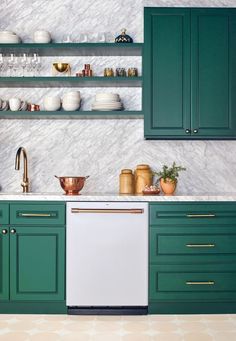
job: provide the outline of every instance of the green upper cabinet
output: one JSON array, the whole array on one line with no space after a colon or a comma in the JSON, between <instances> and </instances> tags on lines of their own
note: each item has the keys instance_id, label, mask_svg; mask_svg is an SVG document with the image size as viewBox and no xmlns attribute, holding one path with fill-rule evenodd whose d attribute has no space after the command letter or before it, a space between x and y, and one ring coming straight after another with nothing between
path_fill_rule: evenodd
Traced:
<instances>
[{"instance_id":1,"label":"green upper cabinet","mask_svg":"<svg viewBox=\"0 0 236 341\"><path fill-rule=\"evenodd\" d=\"M236 90L236 9L208 8L201 9L197 8L145 8L144 82L144 98L143 102L145 122L145 137L157 139L167 138L172 139L203 139L236 138L236 98L234 94Z\"/></svg>"}]
</instances>

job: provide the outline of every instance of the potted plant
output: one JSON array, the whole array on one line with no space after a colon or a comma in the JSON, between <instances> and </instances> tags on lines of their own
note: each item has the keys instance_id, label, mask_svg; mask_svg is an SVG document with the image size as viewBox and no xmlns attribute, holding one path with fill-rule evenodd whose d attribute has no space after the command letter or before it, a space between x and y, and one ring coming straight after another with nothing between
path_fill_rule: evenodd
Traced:
<instances>
[{"instance_id":1,"label":"potted plant","mask_svg":"<svg viewBox=\"0 0 236 341\"><path fill-rule=\"evenodd\" d=\"M165 165L162 167L162 171L158 172L155 172L153 173L159 177L157 181L157 182L160 181L160 185L162 190L165 195L173 195L176 189L177 184L179 175L179 172L187 169L181 166L177 166L175 162L173 162L172 166L169 167Z\"/></svg>"}]
</instances>

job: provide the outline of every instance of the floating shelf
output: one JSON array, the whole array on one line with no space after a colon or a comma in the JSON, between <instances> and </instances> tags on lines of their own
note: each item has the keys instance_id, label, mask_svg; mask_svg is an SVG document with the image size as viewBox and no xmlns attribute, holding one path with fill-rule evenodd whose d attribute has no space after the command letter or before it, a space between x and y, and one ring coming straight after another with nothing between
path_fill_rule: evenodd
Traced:
<instances>
[{"instance_id":1,"label":"floating shelf","mask_svg":"<svg viewBox=\"0 0 236 341\"><path fill-rule=\"evenodd\" d=\"M39 119L79 119L96 118L98 119L109 118L132 119L143 118L143 111L52 111L54 112L46 111L37 111L33 112L27 111L18 111L14 112L10 111L0 111L0 119Z\"/></svg>"},{"instance_id":2,"label":"floating shelf","mask_svg":"<svg viewBox=\"0 0 236 341\"><path fill-rule=\"evenodd\" d=\"M21 43L19 44L0 44L0 53L13 53L17 54L22 53L28 53L33 52L38 53L42 56L141 56L142 54L143 43L125 43L121 44L113 43L50 43L46 44L28 43Z\"/></svg>"},{"instance_id":3,"label":"floating shelf","mask_svg":"<svg viewBox=\"0 0 236 341\"><path fill-rule=\"evenodd\" d=\"M54 77L48 76L50 77L0 77L0 87L18 87L22 88L35 87L88 87L141 87L142 83L142 77L73 77L75 76L64 77L60 76Z\"/></svg>"}]
</instances>

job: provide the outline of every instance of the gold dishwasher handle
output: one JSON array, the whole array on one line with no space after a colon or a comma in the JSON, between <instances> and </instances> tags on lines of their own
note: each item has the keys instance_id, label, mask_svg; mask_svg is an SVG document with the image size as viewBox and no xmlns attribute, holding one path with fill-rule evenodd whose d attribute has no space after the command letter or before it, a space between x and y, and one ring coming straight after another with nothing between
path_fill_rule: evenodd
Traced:
<instances>
[{"instance_id":1,"label":"gold dishwasher handle","mask_svg":"<svg viewBox=\"0 0 236 341\"><path fill-rule=\"evenodd\" d=\"M203 218L216 217L216 215L214 214L208 213L210 214L187 214L186 216L189 218Z\"/></svg>"},{"instance_id":2,"label":"gold dishwasher handle","mask_svg":"<svg viewBox=\"0 0 236 341\"><path fill-rule=\"evenodd\" d=\"M216 283L213 281L198 281L200 282L196 281L197 282L193 281L186 281L186 285L213 285Z\"/></svg>"},{"instance_id":3,"label":"gold dishwasher handle","mask_svg":"<svg viewBox=\"0 0 236 341\"><path fill-rule=\"evenodd\" d=\"M71 211L71 213L101 213L110 214L108 213L117 214L143 214L144 210L142 209L88 209L72 208Z\"/></svg>"},{"instance_id":4,"label":"gold dishwasher handle","mask_svg":"<svg viewBox=\"0 0 236 341\"><path fill-rule=\"evenodd\" d=\"M186 247L191 248L214 248L215 246L215 244L186 244Z\"/></svg>"},{"instance_id":5,"label":"gold dishwasher handle","mask_svg":"<svg viewBox=\"0 0 236 341\"><path fill-rule=\"evenodd\" d=\"M19 216L24 217L50 217L53 216L49 213L19 213Z\"/></svg>"}]
</instances>

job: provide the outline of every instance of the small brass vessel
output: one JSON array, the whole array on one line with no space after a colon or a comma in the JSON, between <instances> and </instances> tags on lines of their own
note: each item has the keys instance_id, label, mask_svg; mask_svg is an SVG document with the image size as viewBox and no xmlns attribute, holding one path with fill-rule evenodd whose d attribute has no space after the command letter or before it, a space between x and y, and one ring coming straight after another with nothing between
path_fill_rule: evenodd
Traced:
<instances>
[{"instance_id":1,"label":"small brass vessel","mask_svg":"<svg viewBox=\"0 0 236 341\"><path fill-rule=\"evenodd\" d=\"M58 72L59 73L68 73L68 75L71 75L71 67L69 63L63 63L59 62L57 63L53 63L52 70L53 75L54 75Z\"/></svg>"}]
</instances>

